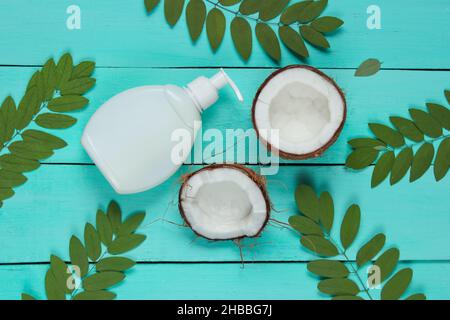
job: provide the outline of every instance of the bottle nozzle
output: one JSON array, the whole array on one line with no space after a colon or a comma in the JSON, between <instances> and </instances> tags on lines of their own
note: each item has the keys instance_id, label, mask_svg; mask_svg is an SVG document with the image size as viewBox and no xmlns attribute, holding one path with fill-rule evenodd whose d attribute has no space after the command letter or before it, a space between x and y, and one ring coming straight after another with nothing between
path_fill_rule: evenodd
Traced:
<instances>
[{"instance_id":1,"label":"bottle nozzle","mask_svg":"<svg viewBox=\"0 0 450 320\"><path fill-rule=\"evenodd\" d=\"M240 91L232 79L227 75L222 68L218 73L209 79L205 77L200 77L196 79L187 85L189 91L198 103L202 110L206 109L216 102L219 98L218 93L219 90L228 84L231 86L237 97L241 103L244 99Z\"/></svg>"},{"instance_id":2,"label":"bottle nozzle","mask_svg":"<svg viewBox=\"0 0 450 320\"><path fill-rule=\"evenodd\" d=\"M218 90L224 87L225 85L229 84L235 93L239 101L242 102L244 101L243 97L239 89L232 79L228 76L226 72L221 68L219 72L210 79L213 84Z\"/></svg>"}]
</instances>

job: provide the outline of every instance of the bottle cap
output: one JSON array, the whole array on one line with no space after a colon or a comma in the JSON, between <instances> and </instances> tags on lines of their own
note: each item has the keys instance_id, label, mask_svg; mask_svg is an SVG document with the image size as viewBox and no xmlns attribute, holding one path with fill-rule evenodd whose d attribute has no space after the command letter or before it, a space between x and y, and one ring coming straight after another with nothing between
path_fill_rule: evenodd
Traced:
<instances>
[{"instance_id":1,"label":"bottle cap","mask_svg":"<svg viewBox=\"0 0 450 320\"><path fill-rule=\"evenodd\" d=\"M231 86L235 93L239 101L243 102L243 97L240 91L232 79L227 75L223 69L221 69L217 74L210 78L203 77L203 76L196 79L188 84L187 87L193 96L200 106L202 110L206 109L215 103L216 103L219 97L218 92L221 88L225 87L227 84Z\"/></svg>"}]
</instances>

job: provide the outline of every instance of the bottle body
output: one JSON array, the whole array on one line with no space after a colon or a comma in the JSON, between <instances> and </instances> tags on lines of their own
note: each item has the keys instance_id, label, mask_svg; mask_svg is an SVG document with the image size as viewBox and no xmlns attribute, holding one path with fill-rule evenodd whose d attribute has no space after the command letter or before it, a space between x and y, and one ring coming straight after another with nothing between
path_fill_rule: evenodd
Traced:
<instances>
[{"instance_id":1,"label":"bottle body","mask_svg":"<svg viewBox=\"0 0 450 320\"><path fill-rule=\"evenodd\" d=\"M184 159L173 159L173 150L180 141L172 138L175 130L181 130L192 137L191 141L183 140L183 144L190 144L183 147L190 151L201 120L199 108L194 100L185 89L175 86L146 86L130 89L115 96L106 102L93 116L86 127L82 139L82 143L87 152L116 191L121 194L135 193L145 191L162 183L175 173Z\"/></svg>"}]
</instances>

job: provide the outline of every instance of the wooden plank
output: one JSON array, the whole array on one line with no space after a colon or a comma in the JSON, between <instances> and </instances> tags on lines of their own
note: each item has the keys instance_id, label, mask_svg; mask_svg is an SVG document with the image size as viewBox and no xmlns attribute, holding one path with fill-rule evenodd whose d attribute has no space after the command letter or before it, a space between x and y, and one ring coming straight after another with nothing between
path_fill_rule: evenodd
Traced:
<instances>
[{"instance_id":1,"label":"wooden plank","mask_svg":"<svg viewBox=\"0 0 450 320\"><path fill-rule=\"evenodd\" d=\"M348 105L348 118L340 139L319 159L303 161L310 163L344 163L350 150L346 142L352 138L364 136L369 133L367 123L373 121L388 123L388 115L408 116L408 108L413 106L424 108L425 102L445 103L443 92L446 83L450 83L450 72L412 71L384 71L372 78L364 79L353 77L353 70L324 70L337 81L346 94ZM110 68L97 70L95 76L98 80L96 87L88 95L91 101L88 108L76 114L80 121L74 128L60 131L60 135L70 144L66 149L57 151L55 155L45 162L82 163L92 163L79 142L85 125L95 110L112 96L121 91L134 87L149 84L160 84L173 83L181 86L201 75L212 76L216 70L180 69L119 69ZM227 70L241 88L246 100L242 106L237 102L230 90L223 90L221 99L217 105L204 112L204 133L209 129L216 129L223 133L228 129L241 129L246 130L252 128L250 111L253 98L259 85L273 70L255 70L232 69ZM34 68L16 68L2 67L0 71L0 97L11 95L18 101ZM204 162L227 159L231 151L237 153L238 147L225 150L224 157L212 158L206 155ZM247 163L256 163L257 151L247 154ZM203 142L204 150L211 141ZM195 147L200 151L200 140ZM245 139L238 139L239 143ZM265 152L264 147L259 146ZM153 123L151 118L149 124Z\"/></svg>"},{"instance_id":2,"label":"wooden plank","mask_svg":"<svg viewBox=\"0 0 450 320\"><path fill-rule=\"evenodd\" d=\"M204 31L197 44L193 45L188 35L184 15L176 27L170 28L164 20L162 4L149 17L145 12L143 0L133 1L101 1L79 0L75 3L81 10L81 30L67 30L66 20L69 16L66 11L73 1L47 0L45 10L39 1L17 0L5 0L0 3L0 27L2 31L0 38L0 63L9 65L38 64L50 53L59 53L68 50L84 58L94 58L101 66L137 66L141 67L178 66L273 66L274 64L262 51L255 38L254 52L248 65L240 59L232 45L231 37L228 31L219 52L214 55L210 49ZM370 0L342 0L337 3L330 2L324 14L338 16L345 21L344 29L329 37L333 48L327 53L311 48L311 58L306 61L310 64L322 67L337 67L356 68L365 58L376 57L383 61L384 68L449 68L450 48L448 44L450 25L447 0L436 0L425 2L421 0L380 0L375 3L381 8L382 30L369 30L366 25L369 16L366 12L369 6L375 4ZM302 62L283 48L283 59L281 65ZM226 13L227 19L231 20L233 15ZM25 7L28 14L23 14Z\"/></svg>"},{"instance_id":3,"label":"wooden plank","mask_svg":"<svg viewBox=\"0 0 450 320\"><path fill-rule=\"evenodd\" d=\"M277 299L328 299L325 295L320 294L316 288L318 280L306 271L306 263L265 263L263 264L246 264L243 269L239 264L139 264L128 274L125 281L112 289L118 295L118 299L181 299L249 299L254 300ZM44 288L44 278L48 265L16 265L14 266L0 266L0 277L3 283L8 283L0 291L0 299L19 299L22 292L30 293L41 299L45 297ZM404 297L414 293L423 292L431 299L448 299L448 293L450 289L450 279L447 275L450 271L450 262L412 262L399 264L399 268L410 267L414 270L413 280ZM379 297L380 289L372 289L370 294L375 298Z\"/></svg>"},{"instance_id":4,"label":"wooden plank","mask_svg":"<svg viewBox=\"0 0 450 320\"><path fill-rule=\"evenodd\" d=\"M46 165L29 175L29 182L17 189L17 195L6 201L1 211L0 236L0 263L47 261L51 253L57 254L67 259L69 237L73 234L82 237L85 222L95 222L95 214L98 207L104 207L113 198L123 205L124 214L143 209L148 212L141 232L148 236L148 240L132 254L141 261L240 261L239 250L232 242L209 242L195 237L191 230L165 222L151 223L161 217L173 222L181 223L176 201L181 174L194 169L186 166L163 185L144 193L126 196L117 196L94 166L76 166ZM354 258L356 249L379 231L387 234L387 246L397 246L401 251L401 257L405 260L450 260L450 251L442 249L442 244L450 243L450 223L447 198L450 181L449 177L439 183L435 183L431 172L418 182L411 184L405 181L394 187L386 186L370 190L370 172L353 173L339 166L303 167L280 167L278 175L268 177L268 189L274 209L273 217L284 222L296 211L293 195L297 183L310 183L320 190L329 190L334 197L336 210L336 224L334 230L336 238L340 222L347 207L352 203L358 203L362 209L362 225L357 241L348 254ZM270 225L260 238L245 241L244 255L246 261L304 261L315 258L300 247L298 236L291 231Z\"/></svg>"}]
</instances>

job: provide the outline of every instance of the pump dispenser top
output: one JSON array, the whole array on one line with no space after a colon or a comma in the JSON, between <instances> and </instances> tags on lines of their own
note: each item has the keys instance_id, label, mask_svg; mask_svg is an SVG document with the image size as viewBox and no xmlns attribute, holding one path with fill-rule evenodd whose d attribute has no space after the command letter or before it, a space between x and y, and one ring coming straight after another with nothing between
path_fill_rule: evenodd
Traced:
<instances>
[{"instance_id":1,"label":"pump dispenser top","mask_svg":"<svg viewBox=\"0 0 450 320\"><path fill-rule=\"evenodd\" d=\"M85 128L82 138L82 144L89 155L102 173L118 194L127 194L141 192L152 188L164 182L175 173L188 156L201 123L201 113L219 100L219 90L228 85L233 89L239 101L243 102L243 97L237 86L222 68L217 74L210 78L202 76L189 83L185 88L173 85L155 86L143 86L127 90L111 98L99 108L91 118ZM190 135L190 139L184 138Z\"/></svg>"}]
</instances>

